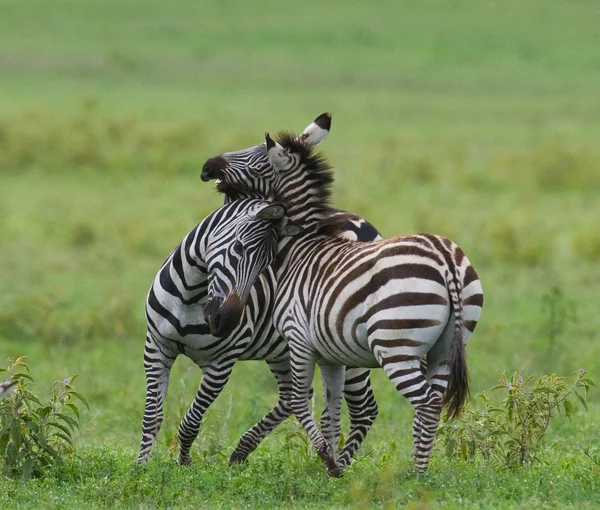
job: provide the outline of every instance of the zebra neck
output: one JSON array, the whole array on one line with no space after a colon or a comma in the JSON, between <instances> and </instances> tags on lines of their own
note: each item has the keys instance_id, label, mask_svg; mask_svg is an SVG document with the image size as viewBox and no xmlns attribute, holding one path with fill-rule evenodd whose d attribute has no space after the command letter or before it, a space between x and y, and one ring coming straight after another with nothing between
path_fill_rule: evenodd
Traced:
<instances>
[{"instance_id":1,"label":"zebra neck","mask_svg":"<svg viewBox=\"0 0 600 510\"><path fill-rule=\"evenodd\" d=\"M162 272L167 271L170 278L177 290L181 300L185 303L187 301L192 300L200 294L206 292L208 274L207 267L201 245L201 238L200 234L202 230L199 225L197 228L190 232L178 247L174 251L170 259L170 263L165 265Z\"/></svg>"},{"instance_id":2,"label":"zebra neck","mask_svg":"<svg viewBox=\"0 0 600 510\"><path fill-rule=\"evenodd\" d=\"M287 215L294 221L305 228L318 225L322 221L330 217L334 210L324 201L320 192L309 187L304 187L304 189L296 190L291 189L287 192L279 193L270 199L284 203L287 208Z\"/></svg>"}]
</instances>

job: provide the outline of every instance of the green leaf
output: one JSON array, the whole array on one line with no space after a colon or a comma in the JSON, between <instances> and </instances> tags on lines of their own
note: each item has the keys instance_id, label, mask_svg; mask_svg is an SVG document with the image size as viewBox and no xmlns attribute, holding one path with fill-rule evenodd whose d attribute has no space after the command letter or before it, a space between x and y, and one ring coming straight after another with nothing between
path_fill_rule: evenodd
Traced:
<instances>
[{"instance_id":1,"label":"green leaf","mask_svg":"<svg viewBox=\"0 0 600 510\"><path fill-rule=\"evenodd\" d=\"M34 411L39 417L43 419L43 418L47 417L50 412L52 411L52 407L50 406L44 406L46 407L39 408Z\"/></svg>"},{"instance_id":2,"label":"green leaf","mask_svg":"<svg viewBox=\"0 0 600 510\"><path fill-rule=\"evenodd\" d=\"M33 471L34 464L33 459L29 458L23 464L21 470L22 468L22 480L26 480L30 478Z\"/></svg>"},{"instance_id":3,"label":"green leaf","mask_svg":"<svg viewBox=\"0 0 600 510\"><path fill-rule=\"evenodd\" d=\"M39 427L37 423L31 420L25 424L25 425L27 429L34 433L36 433L39 431Z\"/></svg>"},{"instance_id":4,"label":"green leaf","mask_svg":"<svg viewBox=\"0 0 600 510\"><path fill-rule=\"evenodd\" d=\"M27 379L32 382L36 382L34 380L29 374L25 373L16 373L18 374L14 374L13 377L15 379Z\"/></svg>"},{"instance_id":5,"label":"green leaf","mask_svg":"<svg viewBox=\"0 0 600 510\"><path fill-rule=\"evenodd\" d=\"M15 360L13 364L15 366L22 366L29 370L29 368L25 361L27 358L27 356L21 356Z\"/></svg>"},{"instance_id":6,"label":"green leaf","mask_svg":"<svg viewBox=\"0 0 600 510\"><path fill-rule=\"evenodd\" d=\"M578 393L575 391L574 390L574 394L578 399L586 411L588 411L588 407L586 402L584 398Z\"/></svg>"},{"instance_id":7,"label":"green leaf","mask_svg":"<svg viewBox=\"0 0 600 510\"><path fill-rule=\"evenodd\" d=\"M29 402L33 402L40 406L42 405L41 401L34 395L30 393L29 393L25 396L25 400Z\"/></svg>"},{"instance_id":8,"label":"green leaf","mask_svg":"<svg viewBox=\"0 0 600 510\"><path fill-rule=\"evenodd\" d=\"M86 399L79 393L74 391L70 391L69 393L77 398L85 405L89 412L90 408L89 405Z\"/></svg>"},{"instance_id":9,"label":"green leaf","mask_svg":"<svg viewBox=\"0 0 600 510\"><path fill-rule=\"evenodd\" d=\"M73 446L73 443L71 438L64 434L60 432L56 432L54 435L61 438L72 446Z\"/></svg>"},{"instance_id":10,"label":"green leaf","mask_svg":"<svg viewBox=\"0 0 600 510\"><path fill-rule=\"evenodd\" d=\"M66 406L72 409L72 410L77 417L78 421L80 418L79 410L78 408L75 404L71 403L67 403Z\"/></svg>"},{"instance_id":11,"label":"green leaf","mask_svg":"<svg viewBox=\"0 0 600 510\"><path fill-rule=\"evenodd\" d=\"M7 431L0 435L0 456L4 455L10 436L10 435Z\"/></svg>"},{"instance_id":12,"label":"green leaf","mask_svg":"<svg viewBox=\"0 0 600 510\"><path fill-rule=\"evenodd\" d=\"M59 419L65 422L71 429L78 428L79 428L79 426L78 422L71 417L63 413L59 413L55 415L57 419Z\"/></svg>"},{"instance_id":13,"label":"green leaf","mask_svg":"<svg viewBox=\"0 0 600 510\"><path fill-rule=\"evenodd\" d=\"M12 421L10 434L12 442L17 446L17 448L20 446L22 437L21 423L19 419L13 419Z\"/></svg>"},{"instance_id":14,"label":"green leaf","mask_svg":"<svg viewBox=\"0 0 600 510\"><path fill-rule=\"evenodd\" d=\"M564 405L565 415L570 419L573 413L573 407L570 401L569 400L565 400L563 404Z\"/></svg>"},{"instance_id":15,"label":"green leaf","mask_svg":"<svg viewBox=\"0 0 600 510\"><path fill-rule=\"evenodd\" d=\"M55 422L48 423L48 425L57 428L62 431L66 434L70 436L71 434L71 430L64 425L54 421ZM57 432L56 432L52 435L56 435L59 433Z\"/></svg>"}]
</instances>

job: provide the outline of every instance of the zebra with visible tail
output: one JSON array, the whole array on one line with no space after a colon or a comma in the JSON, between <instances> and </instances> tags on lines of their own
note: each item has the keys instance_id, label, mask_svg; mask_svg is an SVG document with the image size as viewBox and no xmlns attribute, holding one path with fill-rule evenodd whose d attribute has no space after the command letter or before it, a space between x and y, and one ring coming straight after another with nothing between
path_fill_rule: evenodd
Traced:
<instances>
[{"instance_id":1,"label":"zebra with visible tail","mask_svg":"<svg viewBox=\"0 0 600 510\"><path fill-rule=\"evenodd\" d=\"M285 203L292 221L301 221L304 232L298 236L280 241L279 254L274 265L278 286L273 320L276 328L289 342L293 384L292 410L306 430L331 475L338 476L343 466L338 462L336 450L345 367L381 367L400 393L410 401L415 410L413 425L414 444L412 457L418 470L427 469L443 404L447 405L449 416L457 416L468 393L468 374L464 347L479 318L483 303L483 292L477 274L462 250L450 240L432 234L423 234L367 243L354 243L327 235L330 228L335 228L335 216L328 207L329 193L325 185L329 177L329 168L322 157L314 154L312 148L298 144L295 137L283 134L275 143L267 134L268 157L280 180L278 199ZM308 407L308 396L317 362L321 366L326 402L332 424L329 439L321 434ZM315 197L309 207L296 199L304 193ZM421 372L421 358L427 355L427 373Z\"/></svg>"},{"instance_id":2,"label":"zebra with visible tail","mask_svg":"<svg viewBox=\"0 0 600 510\"><path fill-rule=\"evenodd\" d=\"M225 194L225 203L240 196L274 197L281 193L295 194L296 217L299 222L311 219L298 209L313 211L316 204L324 198L314 192L322 189L327 193L332 180L331 176L324 177L319 187L306 188L303 184L304 176L301 171L297 173L281 175L272 166L267 155L266 143L239 151L225 153L207 160L203 167L201 177L204 182L214 179L218 180L217 189ZM356 367L349 367L346 373L344 396L348 406L350 418L350 430L339 461L342 466L348 465L367 434L378 413L378 409L370 383L370 370ZM327 213L329 220L328 235L359 241L370 241L383 239L369 222L360 217L347 212L328 208ZM331 116L328 112L317 117L294 141L298 146L309 147L319 144L331 130ZM328 409L322 413L321 421L323 433L330 441L334 441Z\"/></svg>"},{"instance_id":3,"label":"zebra with visible tail","mask_svg":"<svg viewBox=\"0 0 600 510\"><path fill-rule=\"evenodd\" d=\"M279 385L279 400L273 409L242 437L229 462L241 462L270 431L290 415L290 371L287 345L273 329L271 320L275 278L270 270L263 272L274 259L279 234L290 235L298 232L298 228L284 219L284 206L254 199L242 199L223 206L212 213L193 229L170 255L156 276L147 298L146 311L148 326L144 355L147 389L138 462L147 461L163 418L163 405L167 390L171 367L179 354L185 354L203 369L203 376L195 398L179 427L180 464L190 463L190 448L199 431L202 416L226 384L234 364L240 360L262 359L267 362ZM208 274L215 274L230 283L228 293L215 293L209 286ZM235 273L236 281L230 278Z\"/></svg>"}]
</instances>

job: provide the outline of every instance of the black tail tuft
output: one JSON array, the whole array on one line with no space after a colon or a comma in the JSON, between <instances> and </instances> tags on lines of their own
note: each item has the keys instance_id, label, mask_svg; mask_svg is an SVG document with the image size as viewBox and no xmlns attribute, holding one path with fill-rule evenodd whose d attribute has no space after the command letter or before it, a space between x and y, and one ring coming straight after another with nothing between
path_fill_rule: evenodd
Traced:
<instances>
[{"instance_id":1,"label":"black tail tuft","mask_svg":"<svg viewBox=\"0 0 600 510\"><path fill-rule=\"evenodd\" d=\"M462 324L456 327L451 347L449 362L450 375L448 387L444 397L444 405L447 406L446 418L457 418L460 414L461 409L469 393L469 377L466 359L466 351L462 336Z\"/></svg>"}]
</instances>

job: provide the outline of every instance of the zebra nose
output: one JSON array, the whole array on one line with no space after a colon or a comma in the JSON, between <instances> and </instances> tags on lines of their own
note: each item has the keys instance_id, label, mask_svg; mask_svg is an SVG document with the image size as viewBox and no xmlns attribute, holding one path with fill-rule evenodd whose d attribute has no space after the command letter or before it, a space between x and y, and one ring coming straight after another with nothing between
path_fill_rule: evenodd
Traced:
<instances>
[{"instance_id":1,"label":"zebra nose","mask_svg":"<svg viewBox=\"0 0 600 510\"><path fill-rule=\"evenodd\" d=\"M220 337L224 337L232 333L237 326L240 320L242 314L243 308L242 304L236 294L232 294L212 315L210 321L210 331L213 336Z\"/></svg>"},{"instance_id":2,"label":"zebra nose","mask_svg":"<svg viewBox=\"0 0 600 510\"><path fill-rule=\"evenodd\" d=\"M227 164L223 157L217 156L207 160L204 164L202 169L201 176L202 181L206 182L212 179L224 179L224 174L223 170L226 168Z\"/></svg>"}]
</instances>

